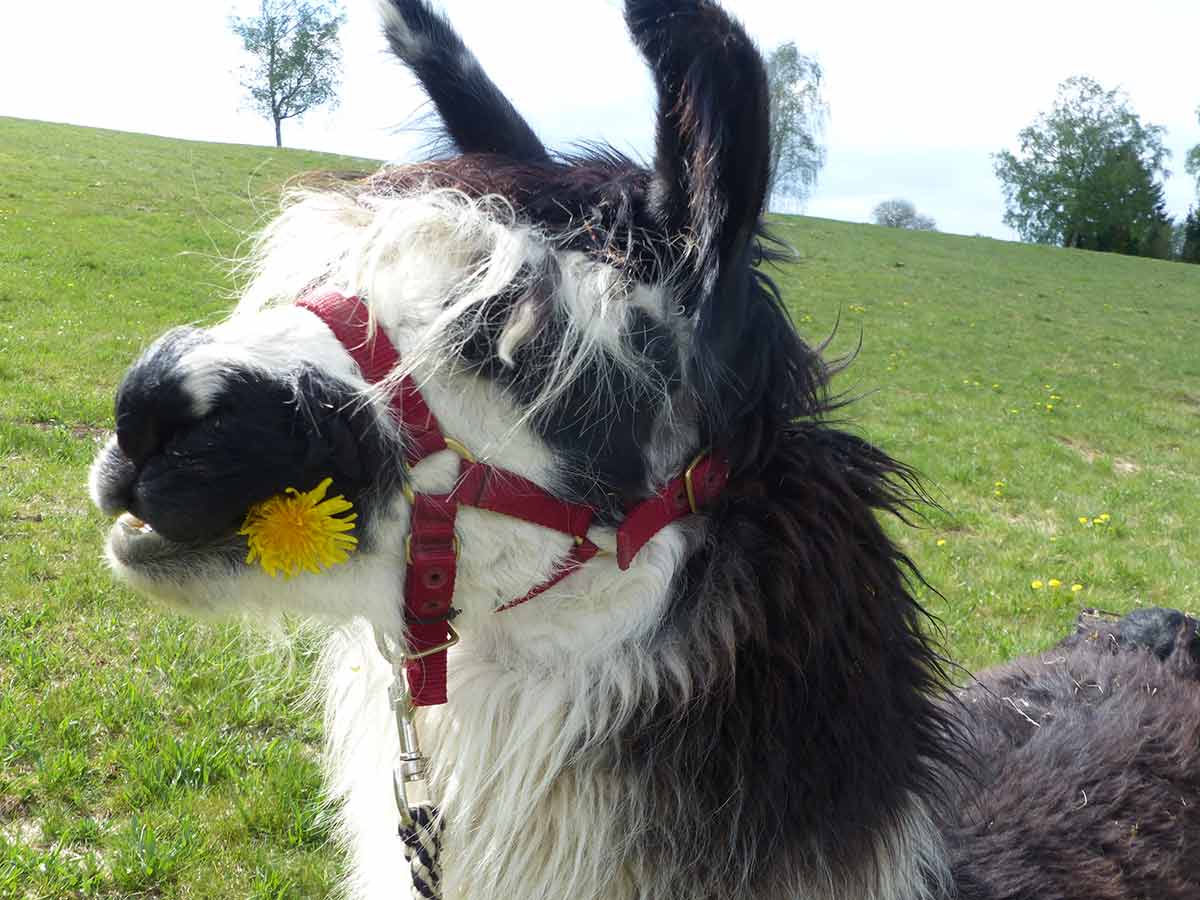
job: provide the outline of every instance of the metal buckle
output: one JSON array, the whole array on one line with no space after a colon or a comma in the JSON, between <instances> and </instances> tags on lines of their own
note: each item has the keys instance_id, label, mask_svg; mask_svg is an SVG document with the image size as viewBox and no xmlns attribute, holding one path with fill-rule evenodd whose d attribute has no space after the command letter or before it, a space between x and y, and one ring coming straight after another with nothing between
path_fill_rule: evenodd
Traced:
<instances>
[{"instance_id":1,"label":"metal buckle","mask_svg":"<svg viewBox=\"0 0 1200 900\"><path fill-rule=\"evenodd\" d=\"M690 510L693 514L699 512L696 501L693 479L694 473L696 469L710 454L710 450L705 450L695 457L686 470L684 475L687 497Z\"/></svg>"}]
</instances>

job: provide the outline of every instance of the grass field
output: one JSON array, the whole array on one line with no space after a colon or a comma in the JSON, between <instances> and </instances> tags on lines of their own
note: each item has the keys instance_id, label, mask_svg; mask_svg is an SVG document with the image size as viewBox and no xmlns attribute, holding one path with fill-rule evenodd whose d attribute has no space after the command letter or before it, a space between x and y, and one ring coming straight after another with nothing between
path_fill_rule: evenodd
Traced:
<instances>
[{"instance_id":1,"label":"grass field","mask_svg":"<svg viewBox=\"0 0 1200 900\"><path fill-rule=\"evenodd\" d=\"M317 807L319 725L299 703L312 659L305 642L271 652L233 628L196 624L150 606L112 583L99 557L106 523L86 502L87 465L111 420L111 396L124 368L149 340L171 325L219 318L234 290L222 264L275 206L281 183L300 170L361 166L355 161L297 152L192 143L0 118L0 898L120 897L236 898L322 897L339 870ZM971 668L1039 648L1063 635L1081 605L1124 611L1141 604L1197 608L1200 551L1200 267L797 218L778 225L804 259L778 277L802 330L820 340L841 317L834 353L863 347L840 389L865 396L847 412L855 429L919 468L942 507L921 531L895 530L941 595L924 598L943 622L950 653Z\"/></svg>"}]
</instances>

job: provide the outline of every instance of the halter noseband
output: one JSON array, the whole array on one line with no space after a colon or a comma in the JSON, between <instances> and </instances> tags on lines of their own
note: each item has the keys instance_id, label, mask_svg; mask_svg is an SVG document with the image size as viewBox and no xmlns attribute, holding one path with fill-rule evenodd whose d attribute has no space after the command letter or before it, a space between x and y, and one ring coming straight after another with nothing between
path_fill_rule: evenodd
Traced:
<instances>
[{"instance_id":1,"label":"halter noseband","mask_svg":"<svg viewBox=\"0 0 1200 900\"><path fill-rule=\"evenodd\" d=\"M466 505L526 521L572 536L574 543L566 559L551 577L524 595L497 608L497 613L525 603L559 583L601 552L587 536L595 511L591 506L559 499L528 479L476 460L464 445L444 435L412 378L406 376L389 398L389 409L405 434L405 462L409 469L433 454L449 449L461 458L455 486L446 494L414 493L406 486L411 512L406 548L405 601L404 619L408 640L405 667L413 707L446 703L447 650L459 639L450 623L456 611L452 607L459 546L454 527L458 506ZM702 452L685 471L652 496L630 506L617 532L617 562L621 570L627 569L640 549L665 526L710 504L723 490L729 478L729 463L719 456ZM381 382L399 363L399 356L389 338L378 328L371 329L368 305L358 297L329 293L300 299L296 304L316 314L340 341L370 384Z\"/></svg>"}]
</instances>

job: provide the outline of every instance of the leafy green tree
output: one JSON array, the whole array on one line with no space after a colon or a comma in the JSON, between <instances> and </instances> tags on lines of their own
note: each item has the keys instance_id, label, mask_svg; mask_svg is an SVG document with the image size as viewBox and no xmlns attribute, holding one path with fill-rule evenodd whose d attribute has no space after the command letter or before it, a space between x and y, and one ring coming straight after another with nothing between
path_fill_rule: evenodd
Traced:
<instances>
[{"instance_id":1,"label":"leafy green tree","mask_svg":"<svg viewBox=\"0 0 1200 900\"><path fill-rule=\"evenodd\" d=\"M1181 261L1200 264L1200 207L1191 209L1183 224L1182 243L1178 257Z\"/></svg>"},{"instance_id":2,"label":"leafy green tree","mask_svg":"<svg viewBox=\"0 0 1200 900\"><path fill-rule=\"evenodd\" d=\"M1196 188L1198 201L1200 198L1200 144L1195 145L1197 146L1192 147L1187 156L1185 163L1185 169L1188 174L1196 178ZM1200 107L1197 107L1196 113L1198 121L1200 121Z\"/></svg>"},{"instance_id":3,"label":"leafy green tree","mask_svg":"<svg viewBox=\"0 0 1200 900\"><path fill-rule=\"evenodd\" d=\"M1168 175L1164 165L1169 153L1163 145L1164 127L1144 124L1131 108L1127 96L1119 90L1107 91L1087 76L1075 76L1060 84L1054 108L1019 133L1019 154L1005 150L994 156L995 172L1002 183L1006 200L1005 223L1015 228L1025 241L1113 252L1137 254L1161 243L1158 238L1163 226L1163 189L1158 177Z\"/></svg>"},{"instance_id":4,"label":"leafy green tree","mask_svg":"<svg viewBox=\"0 0 1200 900\"><path fill-rule=\"evenodd\" d=\"M882 202L875 207L872 214L872 220L875 224L887 227L924 231L936 231L936 223L933 218L918 213L914 204L906 199L897 198Z\"/></svg>"},{"instance_id":5,"label":"leafy green tree","mask_svg":"<svg viewBox=\"0 0 1200 900\"><path fill-rule=\"evenodd\" d=\"M1160 203L1137 244L1129 252L1134 255L1157 259L1168 260L1173 258L1173 243L1175 223L1165 211L1165 200Z\"/></svg>"},{"instance_id":6,"label":"leafy green tree","mask_svg":"<svg viewBox=\"0 0 1200 900\"><path fill-rule=\"evenodd\" d=\"M335 0L261 0L259 16L230 17L230 26L254 61L242 68L242 86L248 91L254 111L274 121L276 146L282 146L282 121L301 116L317 106L336 103L341 71L339 30L346 18Z\"/></svg>"},{"instance_id":7,"label":"leafy green tree","mask_svg":"<svg viewBox=\"0 0 1200 900\"><path fill-rule=\"evenodd\" d=\"M811 192L826 161L826 153L822 140L828 109L821 92L823 75L820 65L814 60L800 53L793 42L785 42L769 54L767 64L770 104L771 172L768 196L778 194L804 201Z\"/></svg>"}]
</instances>

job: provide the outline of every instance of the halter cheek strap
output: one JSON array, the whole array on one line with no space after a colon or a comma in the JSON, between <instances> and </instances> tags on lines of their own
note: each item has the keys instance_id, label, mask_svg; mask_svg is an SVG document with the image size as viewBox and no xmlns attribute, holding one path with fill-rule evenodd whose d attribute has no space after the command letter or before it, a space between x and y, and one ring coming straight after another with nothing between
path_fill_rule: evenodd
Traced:
<instances>
[{"instance_id":1,"label":"halter cheek strap","mask_svg":"<svg viewBox=\"0 0 1200 900\"><path fill-rule=\"evenodd\" d=\"M429 456L449 448L461 458L455 487L446 494L410 494L410 531L406 542L405 623L408 639L405 668L413 707L446 703L447 651L458 639L450 623L455 613L452 606L459 549L455 528L457 510L462 504L526 521L572 536L575 544L551 577L529 592L497 608L498 613L522 604L555 586L601 552L587 536L595 511L589 506L560 499L524 477L476 460L463 444L446 437L411 377L405 377L388 400L391 413L404 432L406 463L410 469ZM625 571L643 546L668 524L702 509L722 494L729 477L729 464L717 455L704 453L658 493L631 506L617 532L617 564ZM316 314L340 341L369 383L375 384L387 377L401 360L385 333L371 326L367 304L359 298L329 293L300 299L296 304Z\"/></svg>"}]
</instances>

